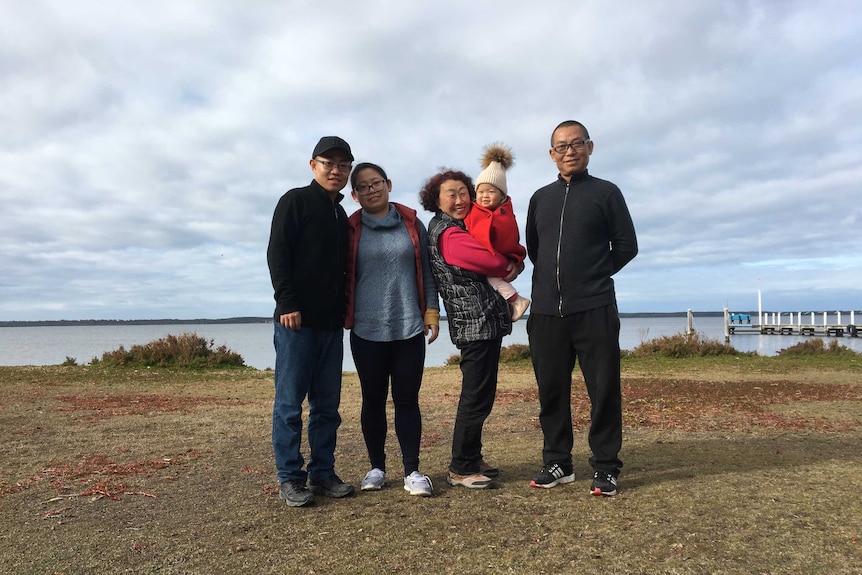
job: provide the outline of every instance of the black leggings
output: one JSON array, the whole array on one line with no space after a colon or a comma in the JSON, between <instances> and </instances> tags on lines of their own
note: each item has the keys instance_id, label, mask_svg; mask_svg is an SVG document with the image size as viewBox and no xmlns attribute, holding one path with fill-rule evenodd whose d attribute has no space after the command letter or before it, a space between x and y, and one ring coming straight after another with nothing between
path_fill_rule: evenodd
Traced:
<instances>
[{"instance_id":1,"label":"black leggings","mask_svg":"<svg viewBox=\"0 0 862 575\"><path fill-rule=\"evenodd\" d=\"M421 333L407 340L399 340L388 342L376 342L363 339L350 332L351 349L361 386L362 393L361 426L369 456L371 467L385 471L385 442L388 429L386 413L386 407L391 377L391 384L395 415L395 430L402 454L405 476L418 469L422 422L418 399L424 369L425 349L424 335Z\"/></svg>"},{"instance_id":2,"label":"black leggings","mask_svg":"<svg viewBox=\"0 0 862 575\"><path fill-rule=\"evenodd\" d=\"M479 473L479 461L483 460L482 447L483 426L493 407L497 386L498 369L502 340L500 339L470 342L459 346L461 357L462 387L453 432L452 457L449 469L456 474L465 475Z\"/></svg>"}]
</instances>

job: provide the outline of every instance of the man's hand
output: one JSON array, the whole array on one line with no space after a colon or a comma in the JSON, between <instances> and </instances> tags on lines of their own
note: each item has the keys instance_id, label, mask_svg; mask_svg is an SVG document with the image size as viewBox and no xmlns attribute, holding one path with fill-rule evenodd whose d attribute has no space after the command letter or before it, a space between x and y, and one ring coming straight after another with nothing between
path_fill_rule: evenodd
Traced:
<instances>
[{"instance_id":1,"label":"man's hand","mask_svg":"<svg viewBox=\"0 0 862 575\"><path fill-rule=\"evenodd\" d=\"M289 313L280 315L279 321L283 326L289 330L294 331L298 331L301 327L301 312L297 311Z\"/></svg>"}]
</instances>

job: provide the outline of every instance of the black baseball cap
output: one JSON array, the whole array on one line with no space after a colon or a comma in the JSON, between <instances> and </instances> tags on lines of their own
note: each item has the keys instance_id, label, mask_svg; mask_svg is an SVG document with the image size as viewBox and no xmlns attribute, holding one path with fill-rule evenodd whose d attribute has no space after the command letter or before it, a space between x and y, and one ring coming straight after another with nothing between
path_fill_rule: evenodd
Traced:
<instances>
[{"instance_id":1,"label":"black baseball cap","mask_svg":"<svg viewBox=\"0 0 862 575\"><path fill-rule=\"evenodd\" d=\"M312 158L323 155L332 150L337 149L341 150L346 153L347 156L350 161L354 160L349 144L342 138L335 136L326 136L321 138L315 147L312 156Z\"/></svg>"}]
</instances>

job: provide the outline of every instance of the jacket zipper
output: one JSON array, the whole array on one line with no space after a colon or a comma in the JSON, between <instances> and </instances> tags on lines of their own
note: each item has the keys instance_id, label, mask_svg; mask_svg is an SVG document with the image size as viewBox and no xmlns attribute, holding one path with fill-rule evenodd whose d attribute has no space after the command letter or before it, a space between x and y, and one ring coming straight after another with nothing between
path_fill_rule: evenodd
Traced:
<instances>
[{"instance_id":1,"label":"jacket zipper","mask_svg":"<svg viewBox=\"0 0 862 575\"><path fill-rule=\"evenodd\" d=\"M338 232L339 229L338 220L337 202L333 199L331 202L335 219L335 223L333 229L333 236L335 239L335 260L336 269L342 268L342 274L344 271L344 264L347 257L339 255L340 247ZM337 299L338 297L338 277L336 273L335 282L333 286L333 297Z\"/></svg>"},{"instance_id":2,"label":"jacket zipper","mask_svg":"<svg viewBox=\"0 0 862 575\"><path fill-rule=\"evenodd\" d=\"M563 205L561 210L560 219L558 243L556 257L556 278L559 300L558 312L561 318L563 315L563 296L561 286L560 270L561 264L560 260L561 256L561 249L563 233L563 226L565 210L569 191L570 182L568 182L565 189Z\"/></svg>"}]
</instances>

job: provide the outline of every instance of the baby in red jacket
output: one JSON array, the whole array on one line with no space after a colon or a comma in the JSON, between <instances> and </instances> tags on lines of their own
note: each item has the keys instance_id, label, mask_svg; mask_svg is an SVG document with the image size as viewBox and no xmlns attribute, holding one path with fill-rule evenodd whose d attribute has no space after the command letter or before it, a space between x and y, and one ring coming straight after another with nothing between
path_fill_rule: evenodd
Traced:
<instances>
[{"instance_id":1,"label":"baby in red jacket","mask_svg":"<svg viewBox=\"0 0 862 575\"><path fill-rule=\"evenodd\" d=\"M510 149L500 144L493 144L486 149L482 159L482 170L475 182L476 200L464 221L469 233L492 253L501 253L516 263L522 263L526 256L526 250L520 243L519 233L511 200L508 196L506 181L506 171L513 163L513 157ZM509 302L513 322L522 317L530 304L530 300L519 295L516 289L508 282L499 277L488 277L489 284Z\"/></svg>"}]
</instances>

